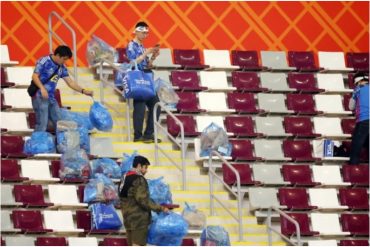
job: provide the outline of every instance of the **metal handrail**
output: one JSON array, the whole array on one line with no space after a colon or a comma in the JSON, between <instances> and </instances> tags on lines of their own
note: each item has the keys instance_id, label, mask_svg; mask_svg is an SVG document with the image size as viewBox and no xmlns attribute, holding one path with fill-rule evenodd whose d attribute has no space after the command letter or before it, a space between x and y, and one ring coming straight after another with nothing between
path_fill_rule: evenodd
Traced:
<instances>
[{"instance_id":1,"label":"metal handrail","mask_svg":"<svg viewBox=\"0 0 370 247\"><path fill-rule=\"evenodd\" d=\"M300 227L297 221L295 220L283 211L279 209L276 207L273 206L268 209L267 226L267 230L269 245L272 246L272 231L276 233L281 237L290 243L290 244L298 246L302 246L301 238ZM285 218L292 223L293 223L296 229L297 241L297 243L294 242L290 239L284 235L280 232L272 228L271 222L272 214L272 210L274 210L276 211Z\"/></svg>"},{"instance_id":2,"label":"metal handrail","mask_svg":"<svg viewBox=\"0 0 370 247\"><path fill-rule=\"evenodd\" d=\"M159 156L158 153L159 149L172 163L172 164L180 170L182 174L182 188L184 191L187 190L186 181L186 175L185 154L186 150L185 148L184 127L181 121L171 112L167 109L163 103L159 102L155 104L153 112L154 131L155 149L155 164L158 165ZM167 155L164 149L158 145L158 128L180 148L181 152L181 166L176 163L178 162L173 161L171 157ZM158 107L162 107L160 108L165 111L168 115L169 116L174 119L176 123L180 126L180 136L181 140L180 143L163 127L157 119L156 112L157 114Z\"/></svg>"},{"instance_id":3,"label":"metal handrail","mask_svg":"<svg viewBox=\"0 0 370 247\"><path fill-rule=\"evenodd\" d=\"M242 211L242 200L245 194L241 192L241 188L240 177L239 173L221 154L216 151L212 151L209 156L209 169L210 191L210 205L211 215L214 216L214 199L239 223L239 241L243 241L243 234ZM237 199L238 209L238 216L234 215L223 203L222 201L217 198L214 194L213 181L214 178L218 179ZM227 167L231 169L231 171L235 174L236 178L237 191L235 192L229 185L224 182L223 178L216 174L215 169L213 165L212 158L213 160L213 155L217 156Z\"/></svg>"},{"instance_id":4,"label":"metal handrail","mask_svg":"<svg viewBox=\"0 0 370 247\"><path fill-rule=\"evenodd\" d=\"M104 97L104 85L107 85L114 89L115 91L119 93L123 96L122 91L116 87L113 83L109 82L103 75L103 67L104 63L105 63L114 70L119 71L117 72L125 73L125 71L121 68L117 66L113 63L110 61L105 59L101 59L100 63L98 65L100 70L99 73L99 77L101 82L99 86L100 92L100 102L105 105L109 106L109 104L105 104ZM126 98L126 117L127 135L128 141L131 141L131 137L130 112L130 100ZM112 109L116 111L117 110L111 107L111 109Z\"/></svg>"},{"instance_id":5,"label":"metal handrail","mask_svg":"<svg viewBox=\"0 0 370 247\"><path fill-rule=\"evenodd\" d=\"M59 14L54 11L53 11L49 14L48 21L49 42L49 52L51 53L53 52L52 47L52 41L53 35L60 42L65 45L66 44L62 38L57 34L53 31L52 26L53 28L52 21L52 17L54 16L71 32L72 36L72 42L73 60L74 80L74 81L78 82L77 63L77 53L76 38L76 34L74 30Z\"/></svg>"}]
</instances>

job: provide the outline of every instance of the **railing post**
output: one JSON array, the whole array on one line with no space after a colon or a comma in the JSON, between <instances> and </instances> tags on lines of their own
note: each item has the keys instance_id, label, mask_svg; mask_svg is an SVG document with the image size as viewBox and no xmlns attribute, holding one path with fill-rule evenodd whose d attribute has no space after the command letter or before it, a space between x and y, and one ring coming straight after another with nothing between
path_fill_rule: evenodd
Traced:
<instances>
[{"instance_id":1,"label":"railing post","mask_svg":"<svg viewBox=\"0 0 370 247\"><path fill-rule=\"evenodd\" d=\"M104 104L104 87L103 83L100 83L99 87L100 91L100 100L101 104ZM103 61L101 61L99 65L99 77L102 82L103 76Z\"/></svg>"},{"instance_id":2,"label":"railing post","mask_svg":"<svg viewBox=\"0 0 370 247\"><path fill-rule=\"evenodd\" d=\"M213 155L212 150L209 155L209 169L210 169L209 173L209 177L210 195L210 212L211 216L214 216L214 200L213 195L214 191L213 184L213 174L212 157Z\"/></svg>"},{"instance_id":3,"label":"railing post","mask_svg":"<svg viewBox=\"0 0 370 247\"><path fill-rule=\"evenodd\" d=\"M270 211L272 211L271 206L268 210L267 221L267 228L268 240L269 246L272 246L272 235L271 226L272 228L271 221L271 216L272 212Z\"/></svg>"},{"instance_id":4,"label":"railing post","mask_svg":"<svg viewBox=\"0 0 370 247\"><path fill-rule=\"evenodd\" d=\"M157 102L154 107L153 112L153 116L154 130L154 138L155 142L154 147L155 160L155 164L157 167L159 158L158 151L158 136L157 123L158 125L157 114L158 107L160 104L160 102ZM147 116L150 117L152 116Z\"/></svg>"}]
</instances>

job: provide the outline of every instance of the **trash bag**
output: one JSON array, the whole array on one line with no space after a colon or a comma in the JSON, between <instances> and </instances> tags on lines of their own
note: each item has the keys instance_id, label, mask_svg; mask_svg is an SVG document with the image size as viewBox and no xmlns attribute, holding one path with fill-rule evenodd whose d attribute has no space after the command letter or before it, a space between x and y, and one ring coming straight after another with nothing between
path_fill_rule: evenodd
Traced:
<instances>
[{"instance_id":1,"label":"trash bag","mask_svg":"<svg viewBox=\"0 0 370 247\"><path fill-rule=\"evenodd\" d=\"M61 120L73 121L77 123L78 127L83 127L89 130L92 130L94 127L91 122L89 116L89 114L84 112L83 113L77 112L73 112L63 108L60 109L61 116Z\"/></svg>"},{"instance_id":2,"label":"trash bag","mask_svg":"<svg viewBox=\"0 0 370 247\"><path fill-rule=\"evenodd\" d=\"M121 164L121 174L123 175L125 174L132 169L133 165L134 158L138 155L136 150L131 155L124 153L123 154L124 158Z\"/></svg>"},{"instance_id":3,"label":"trash bag","mask_svg":"<svg viewBox=\"0 0 370 247\"><path fill-rule=\"evenodd\" d=\"M77 130L77 123L73 121L71 121L61 120L57 122L57 128L56 132L57 140L57 148L59 153L63 153L67 151L67 150L74 149L78 148L80 145L80 135L78 131Z\"/></svg>"},{"instance_id":4,"label":"trash bag","mask_svg":"<svg viewBox=\"0 0 370 247\"><path fill-rule=\"evenodd\" d=\"M95 35L92 35L92 39L87 43L87 50L86 57L87 55L87 60L90 66L94 65L98 63L103 59L107 60L112 63L119 60L118 59L118 52L104 41Z\"/></svg>"},{"instance_id":5,"label":"trash bag","mask_svg":"<svg viewBox=\"0 0 370 247\"><path fill-rule=\"evenodd\" d=\"M160 78L158 78L154 83L157 94L161 102L168 106L170 108L176 108L177 102L178 104L179 99L178 95L177 95L172 86L172 85Z\"/></svg>"},{"instance_id":6,"label":"trash bag","mask_svg":"<svg viewBox=\"0 0 370 247\"><path fill-rule=\"evenodd\" d=\"M161 213L157 216L155 221L153 221L149 228L147 242L152 245L165 246L180 246L182 242L183 237L187 235L188 231L188 225L181 215L173 212L168 213Z\"/></svg>"},{"instance_id":7,"label":"trash bag","mask_svg":"<svg viewBox=\"0 0 370 247\"><path fill-rule=\"evenodd\" d=\"M86 151L87 154L90 154L90 141L89 130L84 127L78 127L79 136L80 140L80 148Z\"/></svg>"},{"instance_id":8,"label":"trash bag","mask_svg":"<svg viewBox=\"0 0 370 247\"><path fill-rule=\"evenodd\" d=\"M121 178L121 170L118 164L113 160L109 158L101 158L92 161L92 174L94 175L98 173L99 173L103 174L109 178Z\"/></svg>"},{"instance_id":9,"label":"trash bag","mask_svg":"<svg viewBox=\"0 0 370 247\"><path fill-rule=\"evenodd\" d=\"M202 231L201 238L201 246L230 246L229 234L228 233L222 226L208 226Z\"/></svg>"},{"instance_id":10,"label":"trash bag","mask_svg":"<svg viewBox=\"0 0 370 247\"><path fill-rule=\"evenodd\" d=\"M96 100L90 108L90 110L89 114L90 120L94 127L101 131L111 131L113 126L113 120L107 108Z\"/></svg>"},{"instance_id":11,"label":"trash bag","mask_svg":"<svg viewBox=\"0 0 370 247\"><path fill-rule=\"evenodd\" d=\"M148 184L149 188L150 196L151 199L158 204L172 204L172 196L169 185L164 183L162 180L163 180L163 176L157 179L152 179L148 180Z\"/></svg>"},{"instance_id":12,"label":"trash bag","mask_svg":"<svg viewBox=\"0 0 370 247\"><path fill-rule=\"evenodd\" d=\"M122 224L122 223L113 205L114 204L95 203L89 206L92 214L91 219L92 223L91 225L92 229L106 229L117 230L121 228Z\"/></svg>"},{"instance_id":13,"label":"trash bag","mask_svg":"<svg viewBox=\"0 0 370 247\"><path fill-rule=\"evenodd\" d=\"M120 69L123 71L116 71L115 75L115 79L114 82L116 87L121 87L123 88L124 81L128 80L127 79L127 73L129 69L130 71L132 64L130 63L123 63L120 65Z\"/></svg>"},{"instance_id":14,"label":"trash bag","mask_svg":"<svg viewBox=\"0 0 370 247\"><path fill-rule=\"evenodd\" d=\"M212 122L211 124L204 129L202 133L200 138L201 150L200 155L201 157L205 156L209 156L212 150L218 151L221 155L227 156L231 156L232 146L228 141L228 137L224 129L223 129L214 123Z\"/></svg>"},{"instance_id":15,"label":"trash bag","mask_svg":"<svg viewBox=\"0 0 370 247\"><path fill-rule=\"evenodd\" d=\"M89 180L89 183L85 186L84 193L84 203L101 202L108 202L113 201L118 199L117 189L111 179L102 174L99 173L95 174L95 178Z\"/></svg>"},{"instance_id":16,"label":"trash bag","mask_svg":"<svg viewBox=\"0 0 370 247\"><path fill-rule=\"evenodd\" d=\"M195 206L191 206L187 203L185 203L185 207L182 213L183 218L186 220L189 225L189 227L199 228L201 229L205 227L206 225L206 215L201 211L197 210Z\"/></svg>"},{"instance_id":17,"label":"trash bag","mask_svg":"<svg viewBox=\"0 0 370 247\"><path fill-rule=\"evenodd\" d=\"M34 131L29 139L25 142L24 146L24 150L23 150L25 154L30 154L49 153L55 153L56 151L54 139L53 135L47 132L43 131Z\"/></svg>"},{"instance_id":18,"label":"trash bag","mask_svg":"<svg viewBox=\"0 0 370 247\"><path fill-rule=\"evenodd\" d=\"M153 78L153 72L145 72L137 69L137 65L135 62L135 68L133 71L131 67L131 69L127 71L126 76L123 81L123 96L127 99L132 98L138 100L148 100L152 98L156 95Z\"/></svg>"},{"instance_id":19,"label":"trash bag","mask_svg":"<svg viewBox=\"0 0 370 247\"><path fill-rule=\"evenodd\" d=\"M89 160L85 151L85 150L81 149L77 149L75 150L67 150L61 157L61 164L59 172L59 175L61 179L67 178L71 178L88 179L90 176L91 171L90 169Z\"/></svg>"}]
</instances>

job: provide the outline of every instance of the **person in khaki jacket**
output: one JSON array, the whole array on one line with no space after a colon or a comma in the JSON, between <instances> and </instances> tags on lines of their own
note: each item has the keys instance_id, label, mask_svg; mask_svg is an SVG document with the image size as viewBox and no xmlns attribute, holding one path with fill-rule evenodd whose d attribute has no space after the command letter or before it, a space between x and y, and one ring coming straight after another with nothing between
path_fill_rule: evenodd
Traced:
<instances>
[{"instance_id":1,"label":"person in khaki jacket","mask_svg":"<svg viewBox=\"0 0 370 247\"><path fill-rule=\"evenodd\" d=\"M149 196L149 189L147 181L144 177L150 164L147 158L140 156L135 156L133 163L133 169L125 174L121 181L119 188L121 204L122 214L128 242L128 244L136 246L141 245L146 245L147 241L148 228L151 222L151 211L160 212L168 212L169 209L153 202Z\"/></svg>"}]
</instances>

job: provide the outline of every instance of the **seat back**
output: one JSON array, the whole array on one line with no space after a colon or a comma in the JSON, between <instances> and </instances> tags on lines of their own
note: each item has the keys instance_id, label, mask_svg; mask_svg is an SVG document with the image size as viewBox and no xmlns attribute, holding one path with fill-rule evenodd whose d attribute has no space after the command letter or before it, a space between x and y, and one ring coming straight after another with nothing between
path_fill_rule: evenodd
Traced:
<instances>
[{"instance_id":1,"label":"seat back","mask_svg":"<svg viewBox=\"0 0 370 247\"><path fill-rule=\"evenodd\" d=\"M319 66L326 69L336 69L345 68L345 62L344 53L342 52L327 52L319 51L318 54Z\"/></svg>"},{"instance_id":2,"label":"seat back","mask_svg":"<svg viewBox=\"0 0 370 247\"><path fill-rule=\"evenodd\" d=\"M342 234L342 230L340 224L338 214L334 213L311 213L311 219L312 229L313 231L317 231L324 235L326 234L333 235Z\"/></svg>"},{"instance_id":3,"label":"seat back","mask_svg":"<svg viewBox=\"0 0 370 247\"><path fill-rule=\"evenodd\" d=\"M176 117L180 120L183 125L184 129L184 135L187 136L192 136L197 135L196 128L196 124L194 119L193 116L183 115L176 115ZM180 127L171 116L167 116L167 122L166 120L167 125L167 129L170 134L175 137L179 135L180 133Z\"/></svg>"},{"instance_id":4,"label":"seat back","mask_svg":"<svg viewBox=\"0 0 370 247\"><path fill-rule=\"evenodd\" d=\"M358 240L351 239L347 240L340 240L339 243L340 246L369 246L369 241L367 240Z\"/></svg>"},{"instance_id":5,"label":"seat back","mask_svg":"<svg viewBox=\"0 0 370 247\"><path fill-rule=\"evenodd\" d=\"M83 210L77 210L76 213L76 221L77 227L78 229L82 229L86 231L90 231L91 229L91 211Z\"/></svg>"},{"instance_id":6,"label":"seat back","mask_svg":"<svg viewBox=\"0 0 370 247\"><path fill-rule=\"evenodd\" d=\"M309 114L313 114L315 111L315 103L313 98L312 95L306 94L288 94L286 95L287 99L287 108L296 112L304 113Z\"/></svg>"},{"instance_id":7,"label":"seat back","mask_svg":"<svg viewBox=\"0 0 370 247\"><path fill-rule=\"evenodd\" d=\"M366 189L362 188L340 188L339 191L339 197L341 205L347 206L351 209L369 209L369 202L368 200L369 196Z\"/></svg>"},{"instance_id":8,"label":"seat back","mask_svg":"<svg viewBox=\"0 0 370 247\"><path fill-rule=\"evenodd\" d=\"M1 152L2 156L7 155L15 154L19 154L23 153L24 141L22 136L2 136L1 139Z\"/></svg>"},{"instance_id":9,"label":"seat back","mask_svg":"<svg viewBox=\"0 0 370 247\"><path fill-rule=\"evenodd\" d=\"M13 185L1 184L1 205L5 206L8 205L14 206L15 204L15 200L13 194Z\"/></svg>"},{"instance_id":10,"label":"seat back","mask_svg":"<svg viewBox=\"0 0 370 247\"><path fill-rule=\"evenodd\" d=\"M255 91L260 89L260 80L258 74L255 72L246 72L238 71L234 71L231 73L232 77L232 86L236 87L238 91Z\"/></svg>"},{"instance_id":11,"label":"seat back","mask_svg":"<svg viewBox=\"0 0 370 247\"><path fill-rule=\"evenodd\" d=\"M337 194L337 190L333 188L310 188L309 190L308 188L310 199L311 204L319 207L320 208L334 209L339 208L341 207L339 203Z\"/></svg>"},{"instance_id":12,"label":"seat back","mask_svg":"<svg viewBox=\"0 0 370 247\"><path fill-rule=\"evenodd\" d=\"M189 50L174 49L174 63L177 64L185 66L188 65L201 65L200 54L199 50L197 49L187 49Z\"/></svg>"},{"instance_id":13,"label":"seat back","mask_svg":"<svg viewBox=\"0 0 370 247\"><path fill-rule=\"evenodd\" d=\"M221 90L229 87L228 85L227 76L225 71L201 71L199 72L200 78L200 82L203 87L206 87L211 90Z\"/></svg>"},{"instance_id":14,"label":"seat back","mask_svg":"<svg viewBox=\"0 0 370 247\"><path fill-rule=\"evenodd\" d=\"M8 236L4 239L6 239L6 246L35 246L35 238L33 237L25 236L19 235L21 236Z\"/></svg>"},{"instance_id":15,"label":"seat back","mask_svg":"<svg viewBox=\"0 0 370 247\"><path fill-rule=\"evenodd\" d=\"M261 86L270 90L273 91L279 92L280 91L292 91L292 89L290 89L287 82L287 78L285 73L277 73L265 72L261 72L260 75Z\"/></svg>"},{"instance_id":16,"label":"seat back","mask_svg":"<svg viewBox=\"0 0 370 247\"><path fill-rule=\"evenodd\" d=\"M180 88L178 89L190 89L188 90L194 89L192 90L198 89L200 88L199 81L199 79L196 71L171 71L171 81L173 86L176 86Z\"/></svg>"},{"instance_id":17,"label":"seat back","mask_svg":"<svg viewBox=\"0 0 370 247\"><path fill-rule=\"evenodd\" d=\"M16 66L18 67L8 67L7 70L7 76L8 80L6 81L14 83L19 86L29 86L31 81L33 72L34 72L34 68L32 67L20 67Z\"/></svg>"},{"instance_id":18,"label":"seat back","mask_svg":"<svg viewBox=\"0 0 370 247\"><path fill-rule=\"evenodd\" d=\"M260 93L256 96L258 97L259 108L268 112L272 112L281 113L287 112L287 108L285 102L285 95L283 94L270 94Z\"/></svg>"},{"instance_id":19,"label":"seat back","mask_svg":"<svg viewBox=\"0 0 370 247\"><path fill-rule=\"evenodd\" d=\"M39 231L44 229L42 221L42 216L40 211L36 210L14 210L12 213L12 218L14 226L14 228L23 229L21 230Z\"/></svg>"},{"instance_id":20,"label":"seat back","mask_svg":"<svg viewBox=\"0 0 370 247\"><path fill-rule=\"evenodd\" d=\"M226 130L228 132L236 134L234 135L247 136L252 136L256 135L255 131L254 130L254 124L252 118L248 116L243 117L233 116L226 116L224 121Z\"/></svg>"},{"instance_id":21,"label":"seat back","mask_svg":"<svg viewBox=\"0 0 370 247\"><path fill-rule=\"evenodd\" d=\"M42 213L44 214L44 219L46 228L51 229L54 231L59 232L57 231L66 232L74 231L76 230L74 225L72 211L68 210L64 210L54 211L46 210Z\"/></svg>"},{"instance_id":22,"label":"seat back","mask_svg":"<svg viewBox=\"0 0 370 247\"><path fill-rule=\"evenodd\" d=\"M341 122L341 124L342 130L344 134L352 134L356 125L356 120L354 119L343 119L342 117Z\"/></svg>"},{"instance_id":23,"label":"seat back","mask_svg":"<svg viewBox=\"0 0 370 247\"><path fill-rule=\"evenodd\" d=\"M250 168L249 164L234 164L233 166L238 172L240 177L240 181L241 185L247 185L254 184L254 182L252 178L252 172ZM227 165L223 164L222 167L223 179L225 183L229 185L233 185L236 184L236 175L232 171Z\"/></svg>"},{"instance_id":24,"label":"seat back","mask_svg":"<svg viewBox=\"0 0 370 247\"><path fill-rule=\"evenodd\" d=\"M2 115L1 128L4 128L8 130L9 131L31 131L33 130L29 128L27 120L26 113L24 112L2 112Z\"/></svg>"},{"instance_id":25,"label":"seat back","mask_svg":"<svg viewBox=\"0 0 370 247\"><path fill-rule=\"evenodd\" d=\"M230 59L230 55L228 50L209 50L205 49L203 50L204 60L205 64L210 66L213 67L230 67L231 65Z\"/></svg>"},{"instance_id":26,"label":"seat back","mask_svg":"<svg viewBox=\"0 0 370 247\"><path fill-rule=\"evenodd\" d=\"M342 99L340 95L314 95L316 106L318 111L321 111L329 113L343 113L344 111L343 105L342 103Z\"/></svg>"},{"instance_id":27,"label":"seat back","mask_svg":"<svg viewBox=\"0 0 370 247\"><path fill-rule=\"evenodd\" d=\"M286 57L286 53L283 51L261 51L261 55L262 65L269 68L276 69L287 68L288 66Z\"/></svg>"},{"instance_id":28,"label":"seat back","mask_svg":"<svg viewBox=\"0 0 370 247\"><path fill-rule=\"evenodd\" d=\"M32 206L32 205L36 206L40 206L44 204L45 204L43 190L41 185L14 185L14 191L15 201L18 202L28 205Z\"/></svg>"},{"instance_id":29,"label":"seat back","mask_svg":"<svg viewBox=\"0 0 370 247\"><path fill-rule=\"evenodd\" d=\"M354 53L350 52L346 54L346 57L347 67L353 68L356 70L365 70L369 71L369 54L368 52L358 53Z\"/></svg>"},{"instance_id":30,"label":"seat back","mask_svg":"<svg viewBox=\"0 0 370 247\"><path fill-rule=\"evenodd\" d=\"M282 171L284 180L293 184L301 185L305 185L313 184L312 178L312 174L311 169L309 165L283 165L282 167Z\"/></svg>"},{"instance_id":31,"label":"seat back","mask_svg":"<svg viewBox=\"0 0 370 247\"><path fill-rule=\"evenodd\" d=\"M246 68L255 69L259 67L258 56L257 51L246 51L236 50L232 50L231 53L231 59L232 65L234 65L238 66L242 68Z\"/></svg>"},{"instance_id":32,"label":"seat back","mask_svg":"<svg viewBox=\"0 0 370 247\"><path fill-rule=\"evenodd\" d=\"M217 124L216 125L225 130L224 124L223 117L219 116L196 116L195 119L197 127L197 131L200 132L204 131L211 123Z\"/></svg>"},{"instance_id":33,"label":"seat back","mask_svg":"<svg viewBox=\"0 0 370 247\"><path fill-rule=\"evenodd\" d=\"M35 245L38 246L66 246L68 245L66 240L65 237L37 237L36 242L35 240Z\"/></svg>"},{"instance_id":34,"label":"seat back","mask_svg":"<svg viewBox=\"0 0 370 247\"><path fill-rule=\"evenodd\" d=\"M207 111L213 111L220 112L229 111L229 109L226 103L226 100L225 93L219 92L200 92L199 94L198 92L199 101L199 105L201 109L205 109ZM217 102L217 104L214 103Z\"/></svg>"},{"instance_id":35,"label":"seat back","mask_svg":"<svg viewBox=\"0 0 370 247\"><path fill-rule=\"evenodd\" d=\"M232 150L231 155L233 158L233 159L246 160L254 160L254 156L253 153L254 149L253 145L250 140L230 140L230 142L232 146Z\"/></svg>"},{"instance_id":36,"label":"seat back","mask_svg":"<svg viewBox=\"0 0 370 247\"><path fill-rule=\"evenodd\" d=\"M68 245L71 246L98 246L98 242L96 237L68 237Z\"/></svg>"},{"instance_id":37,"label":"seat back","mask_svg":"<svg viewBox=\"0 0 370 247\"><path fill-rule=\"evenodd\" d=\"M4 98L5 100L5 104L8 105L12 106L12 108L23 109L31 109L32 107L31 96L30 98L27 92L27 89L9 88L4 88L3 91Z\"/></svg>"},{"instance_id":38,"label":"seat back","mask_svg":"<svg viewBox=\"0 0 370 247\"><path fill-rule=\"evenodd\" d=\"M100 245L103 246L129 246L128 242L126 238L119 238L109 237L105 237L101 243Z\"/></svg>"},{"instance_id":39,"label":"seat back","mask_svg":"<svg viewBox=\"0 0 370 247\"><path fill-rule=\"evenodd\" d=\"M277 197L277 192L275 188L264 188L253 187L249 188L249 196L250 210L267 209L271 207L271 206L278 207L279 207L279 203Z\"/></svg>"},{"instance_id":40,"label":"seat back","mask_svg":"<svg viewBox=\"0 0 370 247\"><path fill-rule=\"evenodd\" d=\"M319 73L316 75L317 77L318 88L323 89L328 92L332 92L345 91L343 75L341 74L321 74Z\"/></svg>"},{"instance_id":41,"label":"seat back","mask_svg":"<svg viewBox=\"0 0 370 247\"><path fill-rule=\"evenodd\" d=\"M228 105L230 109L234 109L238 112L242 112L257 113L258 111L256 107L256 100L255 102L254 94L250 93L238 93L235 92L231 93L227 93L227 99Z\"/></svg>"},{"instance_id":42,"label":"seat back","mask_svg":"<svg viewBox=\"0 0 370 247\"><path fill-rule=\"evenodd\" d=\"M285 159L282 151L281 142L280 140L273 140L255 139L254 141L254 145L256 156L266 160L275 160L280 161Z\"/></svg>"},{"instance_id":43,"label":"seat back","mask_svg":"<svg viewBox=\"0 0 370 247\"><path fill-rule=\"evenodd\" d=\"M79 202L77 195L77 189L75 185L53 185L49 184L48 187L50 202L56 204L62 204L60 205L66 204L71 205L76 204L80 203Z\"/></svg>"},{"instance_id":44,"label":"seat back","mask_svg":"<svg viewBox=\"0 0 370 247\"><path fill-rule=\"evenodd\" d=\"M0 57L1 59L1 63L4 64L11 63L15 64L19 63L15 61L11 61L10 59L8 47L7 45L2 45L4 44L0 45L0 50L1 48L0 52L1 56Z\"/></svg>"},{"instance_id":45,"label":"seat back","mask_svg":"<svg viewBox=\"0 0 370 247\"><path fill-rule=\"evenodd\" d=\"M179 96L179 101L177 104L177 109L180 111L195 111L199 110L198 102L199 102L197 97L195 93L193 92L177 92L178 98Z\"/></svg>"},{"instance_id":46,"label":"seat back","mask_svg":"<svg viewBox=\"0 0 370 247\"><path fill-rule=\"evenodd\" d=\"M286 134L287 133L289 133L295 135L310 136L314 134L313 131L313 125L310 118L306 117L285 117L283 121Z\"/></svg>"},{"instance_id":47,"label":"seat back","mask_svg":"<svg viewBox=\"0 0 370 247\"><path fill-rule=\"evenodd\" d=\"M153 61L153 66L166 67L174 67L173 61L172 60L172 56L171 49L169 48L162 48L161 47L159 56Z\"/></svg>"},{"instance_id":48,"label":"seat back","mask_svg":"<svg viewBox=\"0 0 370 247\"><path fill-rule=\"evenodd\" d=\"M22 175L31 179L38 180L49 180L52 178L49 166L49 162L45 160L21 160L21 165Z\"/></svg>"},{"instance_id":49,"label":"seat back","mask_svg":"<svg viewBox=\"0 0 370 247\"><path fill-rule=\"evenodd\" d=\"M324 185L329 185L333 184L334 185L343 183L343 181L340 173L339 166L333 166L335 165L331 166L314 166L312 167L313 177L315 182L319 182Z\"/></svg>"},{"instance_id":50,"label":"seat back","mask_svg":"<svg viewBox=\"0 0 370 247\"><path fill-rule=\"evenodd\" d=\"M339 118L318 117L314 117L313 119L315 132L324 136L342 136L343 132L341 126L341 119Z\"/></svg>"},{"instance_id":51,"label":"seat back","mask_svg":"<svg viewBox=\"0 0 370 247\"><path fill-rule=\"evenodd\" d=\"M118 54L118 61L116 62L121 63L129 63L129 60L126 53L126 48L122 47L124 48L116 48L116 50Z\"/></svg>"},{"instance_id":52,"label":"seat back","mask_svg":"<svg viewBox=\"0 0 370 247\"><path fill-rule=\"evenodd\" d=\"M252 167L254 178L255 180L268 185L278 184L279 185L284 184L284 182L281 173L280 166L278 165L266 165L258 164L260 165L255 165ZM273 200L277 199L276 194L276 192L273 199Z\"/></svg>"},{"instance_id":53,"label":"seat back","mask_svg":"<svg viewBox=\"0 0 370 247\"><path fill-rule=\"evenodd\" d=\"M256 129L258 133L261 133L267 136L283 136L286 134L283 125L283 118L278 116L274 117L256 117L255 119L256 125Z\"/></svg>"},{"instance_id":54,"label":"seat back","mask_svg":"<svg viewBox=\"0 0 370 247\"><path fill-rule=\"evenodd\" d=\"M20 177L20 173L19 169L18 162L17 160L1 160L1 167L0 165L1 171L1 180L10 180L19 179ZM4 137L5 136L2 136L2 140Z\"/></svg>"},{"instance_id":55,"label":"seat back","mask_svg":"<svg viewBox=\"0 0 370 247\"><path fill-rule=\"evenodd\" d=\"M287 206L287 208L299 209L303 209L311 207L310 206L308 200L308 195L306 189L302 188L279 188L278 191L278 197L281 205L283 205Z\"/></svg>"},{"instance_id":56,"label":"seat back","mask_svg":"<svg viewBox=\"0 0 370 247\"><path fill-rule=\"evenodd\" d=\"M2 209L1 212L1 231L5 232L8 231L15 231L12 221L11 211L6 210Z\"/></svg>"},{"instance_id":57,"label":"seat back","mask_svg":"<svg viewBox=\"0 0 370 247\"><path fill-rule=\"evenodd\" d=\"M312 51L288 51L288 56L289 66L292 66L297 68L298 69L304 69L308 68L309 69L318 67L315 64L314 55Z\"/></svg>"},{"instance_id":58,"label":"seat back","mask_svg":"<svg viewBox=\"0 0 370 247\"><path fill-rule=\"evenodd\" d=\"M353 111L349 109L349 104L350 98L353 96L350 94L344 94L343 97L343 102L342 100L343 104L343 107L345 111Z\"/></svg>"},{"instance_id":59,"label":"seat back","mask_svg":"<svg viewBox=\"0 0 370 247\"><path fill-rule=\"evenodd\" d=\"M288 73L288 83L290 88L293 88L299 90L306 91L317 90L316 80L313 73Z\"/></svg>"},{"instance_id":60,"label":"seat back","mask_svg":"<svg viewBox=\"0 0 370 247\"><path fill-rule=\"evenodd\" d=\"M342 168L343 180L346 182L350 182L351 184L368 185L369 185L369 175L368 177L369 171L369 166L367 165L343 165Z\"/></svg>"},{"instance_id":61,"label":"seat back","mask_svg":"<svg viewBox=\"0 0 370 247\"><path fill-rule=\"evenodd\" d=\"M312 235L311 232L309 224L309 219L307 214L303 213L288 213L288 215L294 219L298 224L302 235ZM288 220L284 217L280 216L280 219L281 233L286 236L290 236L294 234L296 234L296 230L295 225Z\"/></svg>"}]
</instances>

